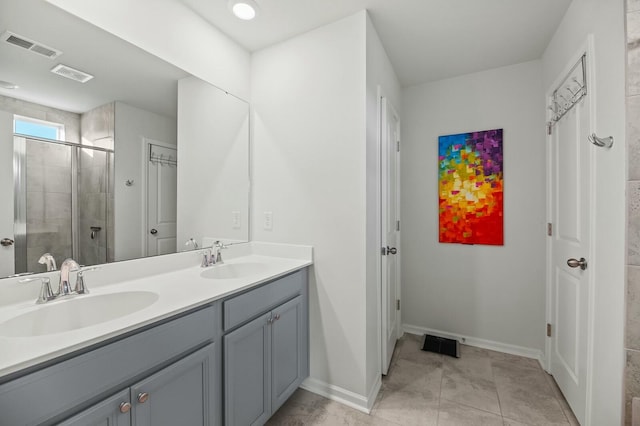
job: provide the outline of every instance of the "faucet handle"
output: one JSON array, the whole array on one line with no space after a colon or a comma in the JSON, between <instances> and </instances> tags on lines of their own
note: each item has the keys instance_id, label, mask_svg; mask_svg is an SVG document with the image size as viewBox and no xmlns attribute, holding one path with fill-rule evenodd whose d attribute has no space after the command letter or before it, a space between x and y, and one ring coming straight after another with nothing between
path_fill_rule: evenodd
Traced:
<instances>
[{"instance_id":1,"label":"faucet handle","mask_svg":"<svg viewBox=\"0 0 640 426\"><path fill-rule=\"evenodd\" d=\"M84 279L84 272L88 272L98 270L101 268L99 267L84 267L86 268L81 268L78 272L75 285L74 290L77 294L88 294L89 291L85 284Z\"/></svg>"},{"instance_id":2,"label":"faucet handle","mask_svg":"<svg viewBox=\"0 0 640 426\"><path fill-rule=\"evenodd\" d=\"M209 248L207 249L206 249L201 252L203 257L202 259L201 266L203 268L210 266L213 262L214 261L211 249Z\"/></svg>"},{"instance_id":3,"label":"faucet handle","mask_svg":"<svg viewBox=\"0 0 640 426\"><path fill-rule=\"evenodd\" d=\"M46 277L39 277L35 278L28 278L19 280L20 283L24 283L36 281L41 281L42 285L38 299L36 300L36 304L42 304L54 299L56 297L51 288L50 283L50 278Z\"/></svg>"}]
</instances>

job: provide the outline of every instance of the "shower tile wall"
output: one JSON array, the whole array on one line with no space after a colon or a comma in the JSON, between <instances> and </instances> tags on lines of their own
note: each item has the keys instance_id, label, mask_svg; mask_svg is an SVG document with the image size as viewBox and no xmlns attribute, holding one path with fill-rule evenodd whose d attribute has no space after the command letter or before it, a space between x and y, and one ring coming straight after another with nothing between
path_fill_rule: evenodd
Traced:
<instances>
[{"instance_id":1,"label":"shower tile wall","mask_svg":"<svg viewBox=\"0 0 640 426\"><path fill-rule=\"evenodd\" d=\"M43 142L28 140L26 144L27 164L26 168L27 234L26 240L27 248L27 271L46 271L44 265L38 264L38 260L43 253L50 252L54 257L59 266L64 259L72 256L72 245L71 194L72 190L71 179L71 147Z\"/></svg>"},{"instance_id":2,"label":"shower tile wall","mask_svg":"<svg viewBox=\"0 0 640 426\"><path fill-rule=\"evenodd\" d=\"M53 108L0 95L0 110L8 111L14 114L41 120L65 124L65 140L76 143L80 142L80 118L79 114L74 113Z\"/></svg>"},{"instance_id":3,"label":"shower tile wall","mask_svg":"<svg viewBox=\"0 0 640 426\"><path fill-rule=\"evenodd\" d=\"M78 202L78 237L80 262L84 264L93 264L111 262L114 258L114 214L113 210L114 200L113 186L114 163L114 154L82 149L79 157ZM83 145L87 145L110 149L114 149L115 115L115 103L108 103L82 114L81 119L81 140ZM103 228L91 239L91 226Z\"/></svg>"},{"instance_id":4,"label":"shower tile wall","mask_svg":"<svg viewBox=\"0 0 640 426\"><path fill-rule=\"evenodd\" d=\"M626 367L625 380L626 394L625 425L631 425L631 398L640 396L640 0L627 0L626 21L627 43L627 96L626 101L628 177L627 200L627 215L628 219L627 242L627 279L626 340L625 344L626 352Z\"/></svg>"}]
</instances>

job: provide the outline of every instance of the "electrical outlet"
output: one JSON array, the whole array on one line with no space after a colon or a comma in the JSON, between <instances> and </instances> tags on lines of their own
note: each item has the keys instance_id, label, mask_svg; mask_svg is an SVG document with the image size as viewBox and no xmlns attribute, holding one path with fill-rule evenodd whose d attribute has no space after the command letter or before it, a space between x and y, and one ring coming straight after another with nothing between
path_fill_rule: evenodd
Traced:
<instances>
[{"instance_id":1,"label":"electrical outlet","mask_svg":"<svg viewBox=\"0 0 640 426\"><path fill-rule=\"evenodd\" d=\"M273 213L271 212L265 211L264 214L264 221L263 226L264 230L272 230L273 228Z\"/></svg>"},{"instance_id":2,"label":"electrical outlet","mask_svg":"<svg viewBox=\"0 0 640 426\"><path fill-rule=\"evenodd\" d=\"M240 229L241 227L241 216L240 211L232 211L232 228L235 229Z\"/></svg>"}]
</instances>

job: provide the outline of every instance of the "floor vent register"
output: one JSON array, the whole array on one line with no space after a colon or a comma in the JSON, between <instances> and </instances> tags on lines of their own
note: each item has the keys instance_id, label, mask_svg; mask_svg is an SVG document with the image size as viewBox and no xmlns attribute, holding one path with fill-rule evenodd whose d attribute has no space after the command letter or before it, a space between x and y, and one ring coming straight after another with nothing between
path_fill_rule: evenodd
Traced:
<instances>
[{"instance_id":1,"label":"floor vent register","mask_svg":"<svg viewBox=\"0 0 640 426\"><path fill-rule=\"evenodd\" d=\"M426 351L438 353L454 357L459 358L460 356L459 342L456 340L427 334L424 336L424 340L422 348L423 351Z\"/></svg>"}]
</instances>

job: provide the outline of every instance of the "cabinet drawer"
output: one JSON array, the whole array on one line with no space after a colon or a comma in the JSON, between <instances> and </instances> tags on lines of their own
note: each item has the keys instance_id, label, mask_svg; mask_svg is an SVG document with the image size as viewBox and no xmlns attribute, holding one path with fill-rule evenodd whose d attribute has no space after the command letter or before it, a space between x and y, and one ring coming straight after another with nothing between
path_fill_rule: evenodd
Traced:
<instances>
[{"instance_id":1,"label":"cabinet drawer","mask_svg":"<svg viewBox=\"0 0 640 426\"><path fill-rule=\"evenodd\" d=\"M88 401L114 391L117 387L127 385L130 381L153 368L162 364L205 342L213 340L213 333L215 321L215 307L211 306L193 313L83 354L6 383L0 386L0 426L47 424L70 410L76 410Z\"/></svg>"},{"instance_id":2,"label":"cabinet drawer","mask_svg":"<svg viewBox=\"0 0 640 426\"><path fill-rule=\"evenodd\" d=\"M259 315L292 298L301 293L304 281L306 270L301 270L294 273L227 300L223 302L224 320L224 331L227 331Z\"/></svg>"}]
</instances>

